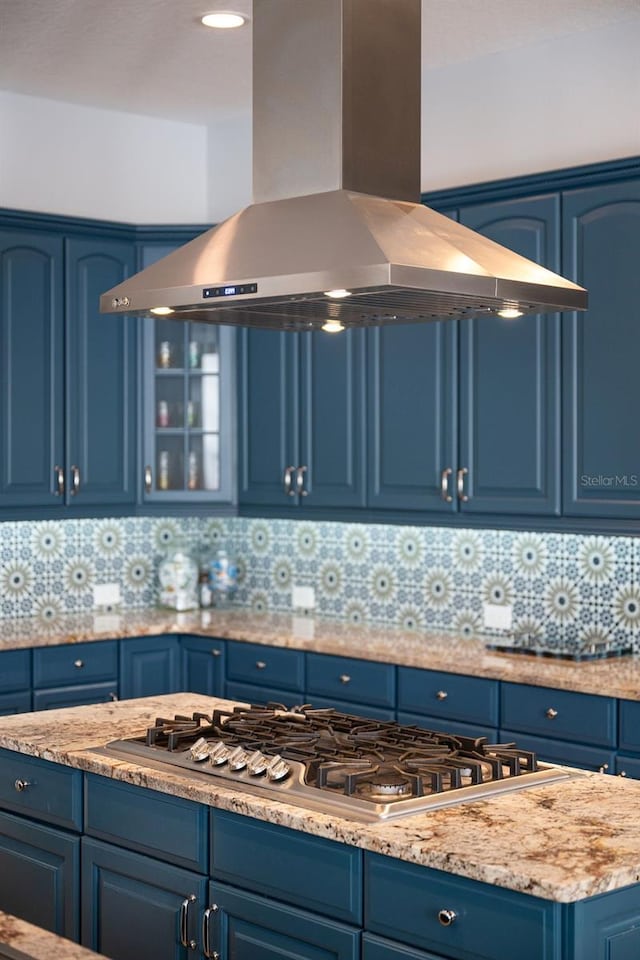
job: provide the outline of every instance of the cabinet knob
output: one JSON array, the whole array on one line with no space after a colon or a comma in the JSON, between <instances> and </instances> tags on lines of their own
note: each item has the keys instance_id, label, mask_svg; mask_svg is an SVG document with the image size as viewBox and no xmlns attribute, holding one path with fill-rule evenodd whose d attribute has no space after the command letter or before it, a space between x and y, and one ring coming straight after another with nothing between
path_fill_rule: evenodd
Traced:
<instances>
[{"instance_id":1,"label":"cabinet knob","mask_svg":"<svg viewBox=\"0 0 640 960\"><path fill-rule=\"evenodd\" d=\"M260 670L262 670L266 669L267 665L266 661L259 660L257 661L256 662L256 668Z\"/></svg>"},{"instance_id":2,"label":"cabinet knob","mask_svg":"<svg viewBox=\"0 0 640 960\"><path fill-rule=\"evenodd\" d=\"M441 498L444 502L449 503L453 502L453 498L449 491L449 479L453 472L451 467L444 468L441 473Z\"/></svg>"},{"instance_id":3,"label":"cabinet knob","mask_svg":"<svg viewBox=\"0 0 640 960\"><path fill-rule=\"evenodd\" d=\"M76 659L74 662L74 667L78 669L82 669L85 665L83 660L81 659Z\"/></svg>"},{"instance_id":4,"label":"cabinet knob","mask_svg":"<svg viewBox=\"0 0 640 960\"><path fill-rule=\"evenodd\" d=\"M438 920L441 925L447 927L451 926L455 921L457 919L457 915L455 911L451 909L441 909L438 913Z\"/></svg>"},{"instance_id":5,"label":"cabinet knob","mask_svg":"<svg viewBox=\"0 0 640 960\"><path fill-rule=\"evenodd\" d=\"M598 768L598 772L602 774L603 774L607 773L609 769L609 764L605 763Z\"/></svg>"},{"instance_id":6,"label":"cabinet knob","mask_svg":"<svg viewBox=\"0 0 640 960\"><path fill-rule=\"evenodd\" d=\"M625 770L622 770L617 773L618 778L619 777L623 777L623 778L627 776L627 774Z\"/></svg>"},{"instance_id":7,"label":"cabinet knob","mask_svg":"<svg viewBox=\"0 0 640 960\"><path fill-rule=\"evenodd\" d=\"M446 700L448 696L447 692L443 690L439 690L436 694L436 698L440 701L442 701Z\"/></svg>"},{"instance_id":8,"label":"cabinet knob","mask_svg":"<svg viewBox=\"0 0 640 960\"><path fill-rule=\"evenodd\" d=\"M220 657L222 655L222 651L218 648L212 648L210 652L212 656L216 657Z\"/></svg>"},{"instance_id":9,"label":"cabinet knob","mask_svg":"<svg viewBox=\"0 0 640 960\"><path fill-rule=\"evenodd\" d=\"M549 720L555 719L558 715L558 711L551 707L546 710L545 715Z\"/></svg>"},{"instance_id":10,"label":"cabinet knob","mask_svg":"<svg viewBox=\"0 0 640 960\"><path fill-rule=\"evenodd\" d=\"M464 467L457 470L457 497L460 502L469 502L469 497L464 491L465 476L468 474L468 468Z\"/></svg>"},{"instance_id":11,"label":"cabinet knob","mask_svg":"<svg viewBox=\"0 0 640 960\"><path fill-rule=\"evenodd\" d=\"M14 787L17 792L23 792L32 785L31 782L27 781L23 779L16 779L14 783Z\"/></svg>"},{"instance_id":12,"label":"cabinet knob","mask_svg":"<svg viewBox=\"0 0 640 960\"><path fill-rule=\"evenodd\" d=\"M343 684L347 684L352 681L350 676L345 674L341 674L339 677L340 682Z\"/></svg>"}]
</instances>

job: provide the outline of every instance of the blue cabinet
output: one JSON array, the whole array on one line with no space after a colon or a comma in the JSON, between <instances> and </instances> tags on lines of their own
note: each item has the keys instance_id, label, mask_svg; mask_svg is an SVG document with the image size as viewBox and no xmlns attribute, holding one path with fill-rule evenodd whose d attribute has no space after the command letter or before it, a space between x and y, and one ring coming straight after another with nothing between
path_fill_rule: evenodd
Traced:
<instances>
[{"instance_id":1,"label":"blue cabinet","mask_svg":"<svg viewBox=\"0 0 640 960\"><path fill-rule=\"evenodd\" d=\"M76 508L114 504L133 504L135 497L136 406L134 393L135 359L135 332L132 319L99 317L98 296L108 287L121 281L134 270L133 243L101 237L64 238L59 235L25 230L0 232L0 255L2 259L2 300L0 304L0 330L3 366L0 397L2 464L0 479L0 505L11 507L70 505Z\"/></svg>"},{"instance_id":2,"label":"blue cabinet","mask_svg":"<svg viewBox=\"0 0 640 960\"><path fill-rule=\"evenodd\" d=\"M115 960L140 960L147 957L156 960L185 960L197 946L199 938L198 917L206 897L206 881L203 876L100 841L83 837L82 842L82 944Z\"/></svg>"},{"instance_id":3,"label":"blue cabinet","mask_svg":"<svg viewBox=\"0 0 640 960\"><path fill-rule=\"evenodd\" d=\"M637 518L640 507L640 467L636 410L638 370L637 360L640 350L640 273L638 269L638 238L640 234L640 179L626 183L588 188L563 194L564 237L564 274L589 289L589 308L586 314L565 316L563 387L564 423L564 513L571 516Z\"/></svg>"},{"instance_id":4,"label":"blue cabinet","mask_svg":"<svg viewBox=\"0 0 640 960\"><path fill-rule=\"evenodd\" d=\"M182 675L182 689L191 692L220 697L224 696L226 650L225 641L214 638L191 636L181 637Z\"/></svg>"},{"instance_id":5,"label":"blue cabinet","mask_svg":"<svg viewBox=\"0 0 640 960\"><path fill-rule=\"evenodd\" d=\"M239 382L240 479L239 498L242 505L264 505L286 508L302 505L310 507L362 507L365 503L364 435L365 431L364 332L352 330L336 335L319 332L303 334L250 329L240 332Z\"/></svg>"},{"instance_id":6,"label":"blue cabinet","mask_svg":"<svg viewBox=\"0 0 640 960\"><path fill-rule=\"evenodd\" d=\"M441 960L443 956L412 949L401 944L366 933L363 936L362 949L362 960Z\"/></svg>"},{"instance_id":7,"label":"blue cabinet","mask_svg":"<svg viewBox=\"0 0 640 960\"><path fill-rule=\"evenodd\" d=\"M130 639L120 645L120 697L125 699L177 692L182 688L180 643L178 637L169 635Z\"/></svg>"},{"instance_id":8,"label":"blue cabinet","mask_svg":"<svg viewBox=\"0 0 640 960\"><path fill-rule=\"evenodd\" d=\"M30 711L32 698L31 690L32 678L32 662L30 649L0 652L0 715L5 715Z\"/></svg>"}]
</instances>

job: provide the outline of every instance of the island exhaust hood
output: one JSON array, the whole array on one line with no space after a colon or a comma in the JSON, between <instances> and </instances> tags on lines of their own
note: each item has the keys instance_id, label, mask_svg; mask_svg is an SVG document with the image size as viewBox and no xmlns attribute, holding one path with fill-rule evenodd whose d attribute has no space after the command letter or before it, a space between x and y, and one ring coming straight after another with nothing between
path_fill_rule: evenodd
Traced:
<instances>
[{"instance_id":1,"label":"island exhaust hood","mask_svg":"<svg viewBox=\"0 0 640 960\"><path fill-rule=\"evenodd\" d=\"M202 322L298 330L317 329L330 322L337 328L497 315L506 316L587 308L587 291L420 204L421 0L253 0L253 204L101 296L100 307L104 313L155 314Z\"/></svg>"}]
</instances>

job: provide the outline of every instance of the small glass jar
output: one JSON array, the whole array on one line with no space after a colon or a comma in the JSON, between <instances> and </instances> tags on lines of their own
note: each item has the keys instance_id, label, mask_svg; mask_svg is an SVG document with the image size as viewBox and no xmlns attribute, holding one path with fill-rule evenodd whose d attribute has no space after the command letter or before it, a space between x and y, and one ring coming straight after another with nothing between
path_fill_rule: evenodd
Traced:
<instances>
[{"instance_id":1,"label":"small glass jar","mask_svg":"<svg viewBox=\"0 0 640 960\"><path fill-rule=\"evenodd\" d=\"M230 559L225 549L219 549L210 565L209 579L213 600L215 606L224 606L231 601L237 589L238 570L235 562Z\"/></svg>"},{"instance_id":2,"label":"small glass jar","mask_svg":"<svg viewBox=\"0 0 640 960\"><path fill-rule=\"evenodd\" d=\"M159 599L161 605L178 611L183 611L195 609L199 606L198 591L199 566L188 546L180 542L173 545L160 563L158 571L160 592Z\"/></svg>"}]
</instances>

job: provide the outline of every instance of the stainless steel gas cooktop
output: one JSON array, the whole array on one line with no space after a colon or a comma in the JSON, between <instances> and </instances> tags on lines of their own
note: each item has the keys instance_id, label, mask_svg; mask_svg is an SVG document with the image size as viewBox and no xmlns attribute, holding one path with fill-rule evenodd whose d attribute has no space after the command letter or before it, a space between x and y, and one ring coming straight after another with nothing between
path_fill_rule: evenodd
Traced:
<instances>
[{"instance_id":1,"label":"stainless steel gas cooktop","mask_svg":"<svg viewBox=\"0 0 640 960\"><path fill-rule=\"evenodd\" d=\"M193 778L363 822L385 821L412 814L571 777L566 770L538 763L535 754L517 748L515 744L489 744L485 738L471 738L345 714L334 710L269 703L265 706L245 707L167 718L156 718L143 737L110 742L102 751L157 768L173 767Z\"/></svg>"}]
</instances>

